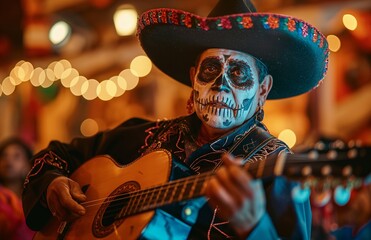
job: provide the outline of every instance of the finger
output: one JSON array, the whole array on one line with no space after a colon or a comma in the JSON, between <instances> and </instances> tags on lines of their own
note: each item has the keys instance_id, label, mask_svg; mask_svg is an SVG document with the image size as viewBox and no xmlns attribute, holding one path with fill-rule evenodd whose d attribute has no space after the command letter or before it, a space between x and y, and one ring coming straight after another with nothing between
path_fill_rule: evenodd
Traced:
<instances>
[{"instance_id":1,"label":"finger","mask_svg":"<svg viewBox=\"0 0 371 240\"><path fill-rule=\"evenodd\" d=\"M241 166L243 162L243 159L239 157L237 158L233 156L233 155L229 153L226 153L221 156L221 157L223 161L223 164L226 166L236 165L237 166Z\"/></svg>"},{"instance_id":2,"label":"finger","mask_svg":"<svg viewBox=\"0 0 371 240\"><path fill-rule=\"evenodd\" d=\"M223 186L221 186L218 180L214 177L208 181L208 182L206 190L206 194L210 199L209 198L209 203L212 207L216 208L217 207L220 209L219 212L221 216L225 219L229 219L234 213L237 209L233 200L230 195Z\"/></svg>"},{"instance_id":3,"label":"finger","mask_svg":"<svg viewBox=\"0 0 371 240\"><path fill-rule=\"evenodd\" d=\"M61 221L71 221L81 216L81 215L75 213L70 211L70 209L64 208L60 200L59 202L59 206L61 207L57 208L56 215L56 217Z\"/></svg>"},{"instance_id":4,"label":"finger","mask_svg":"<svg viewBox=\"0 0 371 240\"><path fill-rule=\"evenodd\" d=\"M223 166L217 171L215 175L216 179L221 187L225 189L226 193L230 196L238 207L241 207L243 202L246 197L246 196L243 191L242 192L236 184L235 184L231 178L230 174L225 166Z\"/></svg>"},{"instance_id":5,"label":"finger","mask_svg":"<svg viewBox=\"0 0 371 240\"><path fill-rule=\"evenodd\" d=\"M86 201L86 196L82 191L80 185L74 181L70 180L69 182L70 186L70 192L73 198L74 199L78 201L78 202L82 202Z\"/></svg>"},{"instance_id":6,"label":"finger","mask_svg":"<svg viewBox=\"0 0 371 240\"><path fill-rule=\"evenodd\" d=\"M77 202L72 198L70 190L67 185L65 187L61 189L60 194L61 192L59 200L62 207L67 209L72 212L79 215L84 215L85 213L85 208Z\"/></svg>"},{"instance_id":7,"label":"finger","mask_svg":"<svg viewBox=\"0 0 371 240\"><path fill-rule=\"evenodd\" d=\"M229 178L232 183L238 190L240 192L247 197L250 198L253 196L252 188L250 183L252 179L249 174L240 167L235 165L231 165L227 167L226 167L228 175Z\"/></svg>"},{"instance_id":8,"label":"finger","mask_svg":"<svg viewBox=\"0 0 371 240\"><path fill-rule=\"evenodd\" d=\"M251 179L250 175L244 170L241 166L243 159L241 158L236 158L232 156L233 155L227 153L222 156L223 162L225 167L226 167L228 174L232 181L240 191L248 197L251 198L253 193L252 194L251 187L249 186L249 182Z\"/></svg>"}]
</instances>

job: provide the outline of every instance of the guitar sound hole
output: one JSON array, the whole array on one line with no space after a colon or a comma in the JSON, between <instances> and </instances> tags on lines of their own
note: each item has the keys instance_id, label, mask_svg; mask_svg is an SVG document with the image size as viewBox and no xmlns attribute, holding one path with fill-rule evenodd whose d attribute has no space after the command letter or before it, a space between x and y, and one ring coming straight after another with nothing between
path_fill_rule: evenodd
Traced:
<instances>
[{"instance_id":1,"label":"guitar sound hole","mask_svg":"<svg viewBox=\"0 0 371 240\"><path fill-rule=\"evenodd\" d=\"M121 210L126 207L129 202L128 196L130 196L129 192L135 191L140 189L140 184L134 181L130 181L121 185L117 188L108 196L100 207L94 219L92 227L93 235L98 238L102 238L107 236L112 233L115 229L121 225L124 220L122 217L119 217Z\"/></svg>"},{"instance_id":2,"label":"guitar sound hole","mask_svg":"<svg viewBox=\"0 0 371 240\"><path fill-rule=\"evenodd\" d=\"M105 227L106 227L114 223L119 217L119 215L124 206L125 208L130 200L128 198L129 194L119 194L121 195L117 196L110 200L110 203L106 209L103 215L102 220L102 226Z\"/></svg>"}]
</instances>

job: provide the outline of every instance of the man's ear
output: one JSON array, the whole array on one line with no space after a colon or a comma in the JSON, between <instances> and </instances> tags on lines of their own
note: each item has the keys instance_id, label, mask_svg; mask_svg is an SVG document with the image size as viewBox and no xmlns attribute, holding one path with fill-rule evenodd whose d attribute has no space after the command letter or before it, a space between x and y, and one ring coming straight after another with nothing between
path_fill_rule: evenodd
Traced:
<instances>
[{"instance_id":1,"label":"man's ear","mask_svg":"<svg viewBox=\"0 0 371 240\"><path fill-rule=\"evenodd\" d=\"M189 76L190 74L190 80L192 84L192 87L194 85L194 81L196 72L196 70L194 66L193 65L190 69Z\"/></svg>"},{"instance_id":2,"label":"man's ear","mask_svg":"<svg viewBox=\"0 0 371 240\"><path fill-rule=\"evenodd\" d=\"M260 82L259 93L259 105L260 103L262 107L263 106L272 87L273 83L273 77L270 75L266 75L263 80L261 84Z\"/></svg>"}]
</instances>

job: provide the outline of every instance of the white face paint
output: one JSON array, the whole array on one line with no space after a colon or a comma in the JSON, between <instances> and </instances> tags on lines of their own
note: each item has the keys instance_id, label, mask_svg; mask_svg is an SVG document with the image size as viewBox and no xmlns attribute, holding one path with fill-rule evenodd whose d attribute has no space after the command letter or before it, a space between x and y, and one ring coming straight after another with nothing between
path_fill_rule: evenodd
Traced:
<instances>
[{"instance_id":1,"label":"white face paint","mask_svg":"<svg viewBox=\"0 0 371 240\"><path fill-rule=\"evenodd\" d=\"M250 55L241 52L223 49L209 49L201 54L198 64L196 67L193 82L195 111L203 123L213 128L222 129L231 129L240 125L254 114L257 107L259 85L258 70L255 63L255 59Z\"/></svg>"}]
</instances>

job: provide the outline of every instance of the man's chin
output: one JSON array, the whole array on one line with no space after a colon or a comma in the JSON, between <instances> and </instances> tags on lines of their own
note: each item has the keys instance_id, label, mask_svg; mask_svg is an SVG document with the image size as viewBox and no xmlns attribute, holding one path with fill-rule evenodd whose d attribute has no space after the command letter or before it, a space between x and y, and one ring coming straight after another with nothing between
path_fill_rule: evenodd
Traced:
<instances>
[{"instance_id":1,"label":"man's chin","mask_svg":"<svg viewBox=\"0 0 371 240\"><path fill-rule=\"evenodd\" d=\"M227 118L223 118L219 116L211 116L209 120L210 121L205 121L205 125L206 124L210 127L216 129L222 129L224 130L233 128L236 126L236 122L235 119Z\"/></svg>"}]
</instances>

